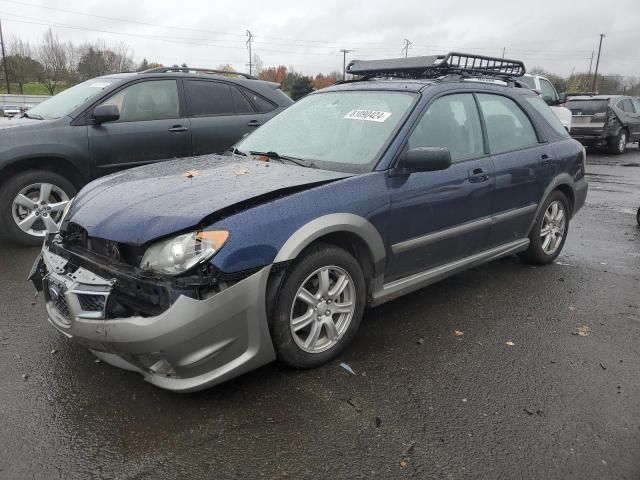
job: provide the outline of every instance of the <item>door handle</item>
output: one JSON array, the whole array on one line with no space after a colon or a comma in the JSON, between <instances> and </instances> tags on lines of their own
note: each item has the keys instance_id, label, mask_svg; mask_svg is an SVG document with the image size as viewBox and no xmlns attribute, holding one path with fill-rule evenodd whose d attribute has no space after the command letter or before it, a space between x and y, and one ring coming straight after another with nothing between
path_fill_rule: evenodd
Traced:
<instances>
[{"instance_id":1,"label":"door handle","mask_svg":"<svg viewBox=\"0 0 640 480\"><path fill-rule=\"evenodd\" d=\"M247 126L252 127L257 127L261 125L261 122L258 120L252 120L247 123Z\"/></svg>"},{"instance_id":2,"label":"door handle","mask_svg":"<svg viewBox=\"0 0 640 480\"><path fill-rule=\"evenodd\" d=\"M539 158L541 163L544 165L548 165L548 164L552 163L552 161L551 157L547 154L541 154Z\"/></svg>"},{"instance_id":3,"label":"door handle","mask_svg":"<svg viewBox=\"0 0 640 480\"><path fill-rule=\"evenodd\" d=\"M472 183L481 183L489 180L490 176L488 172L481 168L477 168L469 170L469 181Z\"/></svg>"},{"instance_id":4,"label":"door handle","mask_svg":"<svg viewBox=\"0 0 640 480\"><path fill-rule=\"evenodd\" d=\"M184 126L180 125L175 125L167 130L170 132L184 132L188 130L188 128Z\"/></svg>"}]
</instances>

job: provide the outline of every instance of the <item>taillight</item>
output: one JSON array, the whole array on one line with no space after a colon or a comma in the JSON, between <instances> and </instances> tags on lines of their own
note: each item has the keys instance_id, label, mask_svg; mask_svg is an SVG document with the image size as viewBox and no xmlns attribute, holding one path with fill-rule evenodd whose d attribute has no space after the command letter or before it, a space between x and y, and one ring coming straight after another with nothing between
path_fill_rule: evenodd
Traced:
<instances>
[{"instance_id":1,"label":"taillight","mask_svg":"<svg viewBox=\"0 0 640 480\"><path fill-rule=\"evenodd\" d=\"M586 168L586 157L587 159L586 150L584 146L583 145L582 152L583 168L583 172Z\"/></svg>"}]
</instances>

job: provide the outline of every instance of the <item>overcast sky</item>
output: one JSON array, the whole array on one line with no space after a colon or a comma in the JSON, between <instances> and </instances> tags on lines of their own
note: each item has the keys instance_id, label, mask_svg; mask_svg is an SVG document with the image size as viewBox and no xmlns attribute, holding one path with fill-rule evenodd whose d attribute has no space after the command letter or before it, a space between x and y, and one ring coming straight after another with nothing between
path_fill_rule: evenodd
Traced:
<instances>
[{"instance_id":1,"label":"overcast sky","mask_svg":"<svg viewBox=\"0 0 640 480\"><path fill-rule=\"evenodd\" d=\"M248 52L245 45L247 28L254 34L253 49L266 66L283 64L308 74L342 69L342 47L353 50L346 58L384 58L401 56L404 38L412 41L409 55L423 55L458 50L501 56L504 47L508 58L523 59L528 68L539 67L561 74L588 70L592 51L597 52L599 33L607 34L603 44L600 72L640 76L640 0L595 1L565 2L561 0L512 1L464 0L449 2L426 0L315 0L223 1L197 0L0 0L0 13L5 39L16 36L36 42L49 26L63 39L79 43L101 39L109 43L126 43L137 60L144 58L168 65L185 62L191 66L214 67L227 62L242 70L247 70Z\"/></svg>"}]
</instances>

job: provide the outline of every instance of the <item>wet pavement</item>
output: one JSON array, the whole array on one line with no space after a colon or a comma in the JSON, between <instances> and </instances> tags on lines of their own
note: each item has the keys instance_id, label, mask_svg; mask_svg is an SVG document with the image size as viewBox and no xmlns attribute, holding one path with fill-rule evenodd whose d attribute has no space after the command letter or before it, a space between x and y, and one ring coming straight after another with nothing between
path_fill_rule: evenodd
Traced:
<instances>
[{"instance_id":1,"label":"wet pavement","mask_svg":"<svg viewBox=\"0 0 640 480\"><path fill-rule=\"evenodd\" d=\"M0 241L0 479L348 478L409 478L636 479L640 477L640 232L634 214L640 203L640 153L634 145L623 157L589 154L590 193L585 208L572 220L569 239L556 265L534 268L510 257L472 270L367 312L357 339L343 358L315 370L298 371L274 364L207 391L188 395L171 394L146 384L139 375L94 362L93 355L57 334L44 320L42 301L24 280L38 249L19 247ZM355 376L339 366L342 361L351 366Z\"/></svg>"}]
</instances>

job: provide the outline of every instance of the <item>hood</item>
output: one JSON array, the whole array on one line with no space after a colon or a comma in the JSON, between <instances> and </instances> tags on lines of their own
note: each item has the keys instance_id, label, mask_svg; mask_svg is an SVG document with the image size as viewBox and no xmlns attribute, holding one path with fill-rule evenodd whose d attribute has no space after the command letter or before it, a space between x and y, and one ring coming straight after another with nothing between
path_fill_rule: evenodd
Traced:
<instances>
[{"instance_id":1,"label":"hood","mask_svg":"<svg viewBox=\"0 0 640 480\"><path fill-rule=\"evenodd\" d=\"M56 121L54 120L40 120L32 119L25 117L20 117L16 116L11 118L6 121L0 122L0 132L11 131L11 133L15 133L22 129L30 129L34 126L41 126Z\"/></svg>"},{"instance_id":2,"label":"hood","mask_svg":"<svg viewBox=\"0 0 640 480\"><path fill-rule=\"evenodd\" d=\"M236 157L211 155L207 156L169 161L125 171L96 180L83 188L74 201L66 219L85 228L90 236L131 244L139 245L169 234L196 227L208 217L223 216L229 211L248 207L256 202L265 202L282 194L351 176L351 174L321 170L274 162L265 162Z\"/></svg>"}]
</instances>

